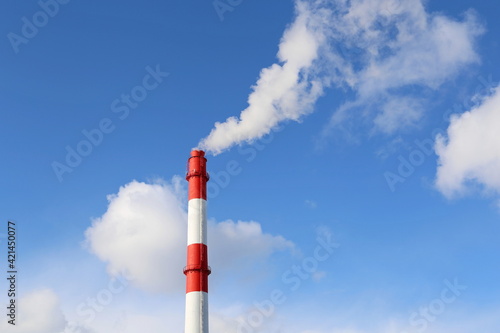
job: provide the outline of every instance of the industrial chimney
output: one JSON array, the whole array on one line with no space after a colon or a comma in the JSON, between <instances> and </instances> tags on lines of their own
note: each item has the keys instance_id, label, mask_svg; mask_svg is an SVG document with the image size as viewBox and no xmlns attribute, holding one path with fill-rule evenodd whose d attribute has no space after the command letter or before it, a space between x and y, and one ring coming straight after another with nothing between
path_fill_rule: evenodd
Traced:
<instances>
[{"instance_id":1,"label":"industrial chimney","mask_svg":"<svg viewBox=\"0 0 500 333\"><path fill-rule=\"evenodd\" d=\"M185 326L185 333L208 333L208 276L211 272L208 262L207 235L207 224L206 209L207 197L206 184L209 179L209 176L206 170L206 163L205 152L200 150L193 150L189 159L186 179L189 183L188 198L188 233L187 256L187 266L183 269L186 276L186 303Z\"/></svg>"}]
</instances>

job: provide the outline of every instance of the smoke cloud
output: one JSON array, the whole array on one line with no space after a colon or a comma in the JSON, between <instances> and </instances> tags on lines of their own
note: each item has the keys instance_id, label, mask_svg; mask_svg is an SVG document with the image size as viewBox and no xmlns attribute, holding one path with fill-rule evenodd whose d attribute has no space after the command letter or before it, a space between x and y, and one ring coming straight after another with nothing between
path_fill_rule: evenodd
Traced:
<instances>
[{"instance_id":1,"label":"smoke cloud","mask_svg":"<svg viewBox=\"0 0 500 333\"><path fill-rule=\"evenodd\" d=\"M466 12L461 21L450 18L438 13L427 13L423 0L336 0L296 0L296 18L285 31L279 46L278 63L262 70L259 78L248 98L248 107L237 117L230 117L224 122L217 122L208 136L200 141L199 148L218 154L235 145L256 140L267 134L282 122L289 120L300 121L302 117L312 112L316 101L331 84L352 96L352 100L342 101L323 131L322 138L326 137L338 125L354 114L370 122L372 127L379 132L391 134L402 128L414 126L421 118L426 109L427 96L424 92L435 91L469 65L480 61L475 49L476 38L484 32L473 11Z\"/></svg>"},{"instance_id":2,"label":"smoke cloud","mask_svg":"<svg viewBox=\"0 0 500 333\"><path fill-rule=\"evenodd\" d=\"M289 120L299 121L302 116L312 112L314 103L322 93L326 83L314 74L315 62L318 58L319 52L326 39L324 28L329 14L328 10L320 8L316 2L308 2L298 1L296 5L297 17L290 27L285 31L279 47L278 58L281 64L275 64L262 70L259 78L248 99L249 106L241 112L240 117L230 117L223 123L216 123L214 128L208 136L200 142L199 147L214 154L218 154L236 144L244 142L250 142L267 134L282 121Z\"/></svg>"}]
</instances>

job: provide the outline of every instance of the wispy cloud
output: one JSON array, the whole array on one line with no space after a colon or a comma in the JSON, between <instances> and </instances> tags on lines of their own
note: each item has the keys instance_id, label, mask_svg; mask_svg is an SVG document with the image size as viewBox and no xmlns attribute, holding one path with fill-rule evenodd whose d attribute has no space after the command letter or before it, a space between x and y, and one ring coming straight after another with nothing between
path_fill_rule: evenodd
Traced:
<instances>
[{"instance_id":1,"label":"wispy cloud","mask_svg":"<svg viewBox=\"0 0 500 333\"><path fill-rule=\"evenodd\" d=\"M354 99L343 103L334 114L323 132L323 137L327 136L331 130L353 115L361 116L373 122L374 129L390 134L402 128L413 125L422 117L426 100L422 96L426 89L436 90L444 83L463 71L464 66L479 62L479 57L475 50L476 39L483 32L483 28L477 21L475 13L471 10L466 12L460 21L437 13L429 13L421 0L400 1L396 0L381 0L375 1L355 0L353 1L338 1L339 7L333 20L332 35L338 50L331 64L337 71L336 83L349 89L354 93Z\"/></svg>"},{"instance_id":2,"label":"wispy cloud","mask_svg":"<svg viewBox=\"0 0 500 333\"><path fill-rule=\"evenodd\" d=\"M318 206L317 202L313 200L305 200L305 204L308 208L312 209L316 209Z\"/></svg>"}]
</instances>

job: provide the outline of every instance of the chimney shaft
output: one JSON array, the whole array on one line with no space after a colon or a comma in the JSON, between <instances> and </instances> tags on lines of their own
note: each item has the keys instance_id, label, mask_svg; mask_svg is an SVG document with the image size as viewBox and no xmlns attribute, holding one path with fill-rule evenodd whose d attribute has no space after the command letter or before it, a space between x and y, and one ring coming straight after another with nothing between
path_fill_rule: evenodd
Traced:
<instances>
[{"instance_id":1,"label":"chimney shaft","mask_svg":"<svg viewBox=\"0 0 500 333\"><path fill-rule=\"evenodd\" d=\"M206 168L206 163L205 152L200 150L193 150L188 161L188 167L186 179L189 183L188 222L187 265L183 270L186 277L186 302L185 333L208 333L208 276L211 272L208 262L207 233L206 203L207 197L206 184L209 178Z\"/></svg>"}]
</instances>

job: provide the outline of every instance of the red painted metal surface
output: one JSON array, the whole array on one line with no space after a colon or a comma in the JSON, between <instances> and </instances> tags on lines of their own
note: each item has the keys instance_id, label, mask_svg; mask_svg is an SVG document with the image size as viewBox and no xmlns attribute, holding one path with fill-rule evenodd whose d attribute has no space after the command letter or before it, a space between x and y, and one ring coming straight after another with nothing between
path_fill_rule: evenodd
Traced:
<instances>
[{"instance_id":1,"label":"red painted metal surface","mask_svg":"<svg viewBox=\"0 0 500 333\"><path fill-rule=\"evenodd\" d=\"M208 249L206 244L200 243L188 244L187 255L187 266L183 269L186 276L186 293L198 291L208 292L208 276L211 272L208 262ZM206 184L209 179L209 176L206 170L206 163L205 152L200 150L193 150L188 161L188 165L186 179L189 183L189 200L196 199L207 199L206 190ZM196 222L203 223L207 222L202 220ZM200 226L200 230L205 229Z\"/></svg>"},{"instance_id":2,"label":"red painted metal surface","mask_svg":"<svg viewBox=\"0 0 500 333\"><path fill-rule=\"evenodd\" d=\"M187 265L184 269L184 273L187 279L186 282L186 293L197 291L201 291L208 292L208 275L212 272L208 264L208 254L207 245L198 243L196 244L192 244L188 246L187 259Z\"/></svg>"},{"instance_id":3,"label":"red painted metal surface","mask_svg":"<svg viewBox=\"0 0 500 333\"><path fill-rule=\"evenodd\" d=\"M186 179L189 183L189 191L188 189L189 197L188 195L189 200L194 199L207 199L206 188L206 184L209 179L209 176L206 170L206 163L205 152L200 150L194 150L191 152L191 156L188 161L188 166L187 170Z\"/></svg>"}]
</instances>

